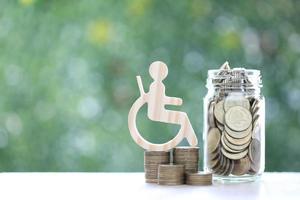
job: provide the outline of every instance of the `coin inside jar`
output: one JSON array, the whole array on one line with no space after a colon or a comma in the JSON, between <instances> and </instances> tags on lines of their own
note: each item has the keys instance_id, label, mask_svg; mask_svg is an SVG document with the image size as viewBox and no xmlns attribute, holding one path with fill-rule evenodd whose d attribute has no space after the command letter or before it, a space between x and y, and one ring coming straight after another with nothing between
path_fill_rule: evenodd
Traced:
<instances>
[{"instance_id":1,"label":"coin inside jar","mask_svg":"<svg viewBox=\"0 0 300 200\"><path fill-rule=\"evenodd\" d=\"M225 120L226 124L231 130L238 131L243 131L247 129L251 124L252 120L252 116L250 112L250 111L243 107L239 106L234 106L236 107L231 107L225 114Z\"/></svg>"},{"instance_id":2,"label":"coin inside jar","mask_svg":"<svg viewBox=\"0 0 300 200\"><path fill-rule=\"evenodd\" d=\"M224 110L223 106L224 104L224 100L222 100L218 102L215 106L214 111L214 115L218 122L222 124L224 123Z\"/></svg>"},{"instance_id":3,"label":"coin inside jar","mask_svg":"<svg viewBox=\"0 0 300 200\"><path fill-rule=\"evenodd\" d=\"M233 95L229 96L225 99L224 104L224 109L226 113L231 107L237 106L240 106L246 108L248 111L250 108L250 104L248 100L248 99L243 96L239 95Z\"/></svg>"},{"instance_id":4,"label":"coin inside jar","mask_svg":"<svg viewBox=\"0 0 300 200\"><path fill-rule=\"evenodd\" d=\"M250 161L248 156L245 156L245 157L238 160L235 160L234 163L234 167L232 171L232 174L235 175L243 175L247 173L249 171L250 167Z\"/></svg>"},{"instance_id":5,"label":"coin inside jar","mask_svg":"<svg viewBox=\"0 0 300 200\"><path fill-rule=\"evenodd\" d=\"M259 163L260 159L260 153L261 149L260 148L260 144L259 140L258 140L254 138L253 138L249 146L249 154L250 160L254 163Z\"/></svg>"},{"instance_id":6,"label":"coin inside jar","mask_svg":"<svg viewBox=\"0 0 300 200\"><path fill-rule=\"evenodd\" d=\"M222 154L226 157L233 160L237 160L242 158L247 155L248 151L248 149L245 149L244 151L237 153L231 153L227 151L222 146L221 150Z\"/></svg>"},{"instance_id":7,"label":"coin inside jar","mask_svg":"<svg viewBox=\"0 0 300 200\"><path fill-rule=\"evenodd\" d=\"M231 144L238 145L243 145L247 143L251 140L252 135L250 134L243 138L239 138L239 139L231 137L225 130L224 133L225 136L227 141L228 140Z\"/></svg>"},{"instance_id":8,"label":"coin inside jar","mask_svg":"<svg viewBox=\"0 0 300 200\"><path fill-rule=\"evenodd\" d=\"M211 153L215 151L217 149L220 142L221 134L219 129L217 128L212 128L209 130L207 142L208 147L206 148L208 148L208 152Z\"/></svg>"},{"instance_id":9,"label":"coin inside jar","mask_svg":"<svg viewBox=\"0 0 300 200\"><path fill-rule=\"evenodd\" d=\"M249 135L251 135L252 128L252 124L250 124L250 125L246 130L242 131L236 131L232 130L227 126L225 126L225 130L227 134L234 138L239 139L246 137Z\"/></svg>"},{"instance_id":10,"label":"coin inside jar","mask_svg":"<svg viewBox=\"0 0 300 200\"><path fill-rule=\"evenodd\" d=\"M233 150L241 152L239 151L242 151L249 146L251 140L248 140L248 142L244 144L240 145L233 144L231 143L227 140L225 135L227 134L223 133L221 139L223 145L228 147Z\"/></svg>"}]
</instances>

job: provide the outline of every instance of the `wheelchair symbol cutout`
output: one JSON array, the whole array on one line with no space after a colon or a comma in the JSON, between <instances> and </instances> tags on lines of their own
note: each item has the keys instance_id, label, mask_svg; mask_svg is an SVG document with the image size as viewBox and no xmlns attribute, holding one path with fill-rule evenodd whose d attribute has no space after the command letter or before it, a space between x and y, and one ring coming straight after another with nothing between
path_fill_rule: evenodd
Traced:
<instances>
[{"instance_id":1,"label":"wheelchair symbol cutout","mask_svg":"<svg viewBox=\"0 0 300 200\"><path fill-rule=\"evenodd\" d=\"M196 146L198 142L196 135L192 126L189 120L188 115L184 112L172 110L167 110L164 105L173 105L180 106L183 102L181 98L174 97L170 97L166 96L165 91L165 87L162 81L167 77L168 71L167 65L165 63L158 61L151 63L149 68L149 72L154 81L151 84L148 93L145 93L140 75L136 77L140 93L140 97L135 101L130 110L128 116L128 125L130 133L134 141L140 146L146 150L153 151L167 151L177 146L185 137L191 146ZM160 122L180 125L180 130L174 138L167 142L162 144L158 144L152 143L144 139L139 132L136 126L136 117L139 110L146 103L148 104L148 108L147 115L150 120Z\"/></svg>"}]
</instances>

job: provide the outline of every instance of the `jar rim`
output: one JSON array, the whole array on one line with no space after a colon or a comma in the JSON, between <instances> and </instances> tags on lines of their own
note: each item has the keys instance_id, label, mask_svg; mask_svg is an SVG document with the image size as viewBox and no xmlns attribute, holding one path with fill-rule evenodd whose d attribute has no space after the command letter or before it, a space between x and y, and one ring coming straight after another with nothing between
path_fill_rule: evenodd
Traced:
<instances>
[{"instance_id":1,"label":"jar rim","mask_svg":"<svg viewBox=\"0 0 300 200\"><path fill-rule=\"evenodd\" d=\"M211 77L209 76L219 75L218 73L222 71L243 71L248 75L259 76L261 75L261 71L256 69L252 69L240 68L233 68L229 70L218 69L214 69L208 70L208 76Z\"/></svg>"},{"instance_id":2,"label":"jar rim","mask_svg":"<svg viewBox=\"0 0 300 200\"><path fill-rule=\"evenodd\" d=\"M261 71L256 69L234 68L230 69L216 69L208 70L208 74L206 87L208 87L212 85L216 87L220 87L233 88L233 89L243 87L249 88L262 87L262 80Z\"/></svg>"}]
</instances>

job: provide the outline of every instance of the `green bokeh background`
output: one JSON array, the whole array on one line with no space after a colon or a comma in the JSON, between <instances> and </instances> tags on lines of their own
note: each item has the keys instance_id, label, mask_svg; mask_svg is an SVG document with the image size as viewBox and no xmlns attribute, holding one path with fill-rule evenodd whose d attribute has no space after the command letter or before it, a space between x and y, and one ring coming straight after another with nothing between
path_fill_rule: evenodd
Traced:
<instances>
[{"instance_id":1,"label":"green bokeh background","mask_svg":"<svg viewBox=\"0 0 300 200\"><path fill-rule=\"evenodd\" d=\"M283 0L249 1L172 0L162 1L140 0L112 1L96 0L75 1L67 0L0 0L0 171L143 171L143 150L134 143L130 136L127 126L127 116L129 109L139 94L135 76L141 74L146 89L151 82L147 69L152 61L161 60L169 65L169 76L165 82L167 95L181 97L185 102L180 109L187 112L200 140L201 147L203 116L202 110L203 98L206 93L205 83L208 69L218 68L227 59L233 67L257 68L263 72L263 92L266 98L266 171L300 171L300 80L300 1ZM176 126L155 123L148 120L145 107L139 114L138 126L146 138L153 142L163 142L173 137L178 130Z\"/></svg>"}]
</instances>

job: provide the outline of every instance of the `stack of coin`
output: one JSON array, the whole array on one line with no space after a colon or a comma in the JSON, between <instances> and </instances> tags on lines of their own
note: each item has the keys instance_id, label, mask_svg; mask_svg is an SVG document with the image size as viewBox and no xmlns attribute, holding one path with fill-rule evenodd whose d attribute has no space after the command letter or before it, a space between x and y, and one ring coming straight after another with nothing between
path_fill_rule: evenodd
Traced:
<instances>
[{"instance_id":1,"label":"stack of coin","mask_svg":"<svg viewBox=\"0 0 300 200\"><path fill-rule=\"evenodd\" d=\"M161 164L169 164L170 162L170 152L162 151L145 151L144 154L144 164L145 178L147 183L157 183L158 171L158 166Z\"/></svg>"},{"instance_id":2,"label":"stack of coin","mask_svg":"<svg viewBox=\"0 0 300 200\"><path fill-rule=\"evenodd\" d=\"M198 170L199 152L199 147L177 147L173 149L173 160L174 164L181 164L185 166L185 172L197 172Z\"/></svg>"},{"instance_id":3,"label":"stack of coin","mask_svg":"<svg viewBox=\"0 0 300 200\"><path fill-rule=\"evenodd\" d=\"M184 165L176 165L170 164L168 165L159 165L158 172L158 184L163 185L179 185L184 184Z\"/></svg>"},{"instance_id":4,"label":"stack of coin","mask_svg":"<svg viewBox=\"0 0 300 200\"><path fill-rule=\"evenodd\" d=\"M186 173L186 184L191 185L212 185L212 173L206 172L198 172L196 173Z\"/></svg>"},{"instance_id":5,"label":"stack of coin","mask_svg":"<svg viewBox=\"0 0 300 200\"><path fill-rule=\"evenodd\" d=\"M207 163L214 173L221 175L227 176L231 174L236 175L242 175L247 173L252 174L258 173L260 166L260 141L259 112L260 108L258 99L250 98L249 100L240 94L233 93L221 99L216 98L211 101L208 108L208 116L207 116L209 128L207 136L207 148L208 158Z\"/></svg>"}]
</instances>

